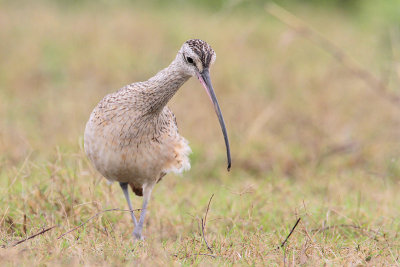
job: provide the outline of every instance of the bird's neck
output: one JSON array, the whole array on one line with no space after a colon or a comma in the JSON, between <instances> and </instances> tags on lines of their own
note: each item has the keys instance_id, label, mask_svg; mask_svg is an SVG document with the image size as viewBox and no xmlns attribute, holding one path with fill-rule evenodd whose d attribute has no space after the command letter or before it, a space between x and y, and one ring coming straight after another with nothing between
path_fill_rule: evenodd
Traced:
<instances>
[{"instance_id":1,"label":"bird's neck","mask_svg":"<svg viewBox=\"0 0 400 267\"><path fill-rule=\"evenodd\" d=\"M178 66L178 63L174 60L168 67L160 71L154 76L144 83L146 84L141 92L141 93L145 99L146 111L152 114L159 114L181 86L191 77L181 72Z\"/></svg>"}]
</instances>

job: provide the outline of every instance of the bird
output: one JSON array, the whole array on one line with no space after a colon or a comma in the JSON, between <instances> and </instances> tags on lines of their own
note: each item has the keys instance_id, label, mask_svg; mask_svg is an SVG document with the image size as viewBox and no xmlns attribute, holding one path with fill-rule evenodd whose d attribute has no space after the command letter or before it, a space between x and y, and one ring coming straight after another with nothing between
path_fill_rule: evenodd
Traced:
<instances>
[{"instance_id":1,"label":"bird","mask_svg":"<svg viewBox=\"0 0 400 267\"><path fill-rule=\"evenodd\" d=\"M186 139L179 134L175 115L167 105L169 101L183 84L192 76L197 78L205 89L212 103L219 121L225 143L227 157L228 171L231 167L231 159L229 142L225 123L212 85L209 71L216 58L216 53L208 43L199 39L190 39L183 43L176 56L169 66L163 69L146 81L129 84L116 91L105 96L93 110L86 125L84 135L84 150L95 169L110 182L118 182L127 201L134 227L133 234L134 240L144 240L142 233L148 205L153 188L169 172L181 173L190 169L189 155L191 150ZM128 185L135 194L143 197L143 203L138 221L133 212Z\"/></svg>"}]
</instances>

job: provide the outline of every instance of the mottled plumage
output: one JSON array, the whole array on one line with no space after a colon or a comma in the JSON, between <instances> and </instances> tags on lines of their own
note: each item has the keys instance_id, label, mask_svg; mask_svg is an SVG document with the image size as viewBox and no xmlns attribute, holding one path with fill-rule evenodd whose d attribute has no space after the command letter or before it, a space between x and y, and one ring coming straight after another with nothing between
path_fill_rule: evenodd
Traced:
<instances>
[{"instance_id":1,"label":"mottled plumage","mask_svg":"<svg viewBox=\"0 0 400 267\"><path fill-rule=\"evenodd\" d=\"M204 68L208 68L210 65L212 59L215 54L214 50L213 50L209 44L201 40L197 39L191 39L186 42L193 52L197 54L201 61Z\"/></svg>"},{"instance_id":2,"label":"mottled plumage","mask_svg":"<svg viewBox=\"0 0 400 267\"><path fill-rule=\"evenodd\" d=\"M179 173L190 168L190 164L188 156L191 151L187 141L179 134L174 114L166 105L181 86L192 76L197 76L206 88L216 107L218 105L209 78L208 69L215 59L215 53L207 43L197 39L185 42L172 63L147 81L130 84L104 97L94 109L87 123L84 136L84 145L86 153L94 166L107 180L119 182L127 199L130 209L132 208L127 190L128 183L137 196L144 196L143 208L139 221L131 214L135 225L134 236L140 240L147 204L153 187L167 172L174 172ZM218 107L217 113L220 117L221 127L223 123L222 116ZM223 129L226 143L227 139L224 124ZM230 163L229 147L227 142L228 155Z\"/></svg>"},{"instance_id":3,"label":"mottled plumage","mask_svg":"<svg viewBox=\"0 0 400 267\"><path fill-rule=\"evenodd\" d=\"M175 67L171 66L147 81L130 84L116 92L108 95L99 103L92 113L86 127L85 136L85 149L88 156L98 171L106 178L111 181L126 182L130 184L132 188L136 188L135 193L140 192L144 183L154 183L165 173L171 171L180 172L190 168L188 156L190 149L185 139L179 135L175 117L169 108L165 106L168 101L180 87L190 76L180 74L174 71Z\"/></svg>"}]
</instances>

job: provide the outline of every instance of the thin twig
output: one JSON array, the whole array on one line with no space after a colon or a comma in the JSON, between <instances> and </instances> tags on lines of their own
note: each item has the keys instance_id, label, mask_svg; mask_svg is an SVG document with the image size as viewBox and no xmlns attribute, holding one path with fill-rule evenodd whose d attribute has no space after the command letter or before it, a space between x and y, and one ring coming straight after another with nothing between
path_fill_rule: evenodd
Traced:
<instances>
[{"instance_id":1,"label":"thin twig","mask_svg":"<svg viewBox=\"0 0 400 267\"><path fill-rule=\"evenodd\" d=\"M204 241L209 251L213 254L214 254L213 250L212 250L207 241L205 237L205 229L207 217L210 205L211 202L214 195L213 193L212 196L211 196L209 201L208 204L204 218L204 220L202 217L201 222L201 228Z\"/></svg>"},{"instance_id":2,"label":"thin twig","mask_svg":"<svg viewBox=\"0 0 400 267\"><path fill-rule=\"evenodd\" d=\"M41 231L35 234L24 239L17 242L10 246L13 247L14 247L28 240L32 239L49 231L57 227L57 225L44 229Z\"/></svg>"},{"instance_id":3,"label":"thin twig","mask_svg":"<svg viewBox=\"0 0 400 267\"><path fill-rule=\"evenodd\" d=\"M129 212L138 211L142 209L129 210L125 210L116 208L112 209L110 209L104 210L95 214L88 219L84 222L68 231L60 235L57 239L60 239L66 235L74 231L83 226L91 220L106 212L114 211L118 211Z\"/></svg>"},{"instance_id":4,"label":"thin twig","mask_svg":"<svg viewBox=\"0 0 400 267\"><path fill-rule=\"evenodd\" d=\"M289 234L286 238L282 243L280 247L283 248L287 241L294 231L301 219L300 217L299 217L296 222L292 229L291 230Z\"/></svg>"},{"instance_id":5,"label":"thin twig","mask_svg":"<svg viewBox=\"0 0 400 267\"><path fill-rule=\"evenodd\" d=\"M347 54L346 52L321 34L308 25L306 23L296 16L280 6L274 3L270 3L265 6L266 11L280 21L292 29L298 34L308 39L331 55L334 58L349 70L351 74L363 81L366 85L385 99L399 107L400 97L387 91L387 87L383 82L370 72L364 68Z\"/></svg>"}]
</instances>

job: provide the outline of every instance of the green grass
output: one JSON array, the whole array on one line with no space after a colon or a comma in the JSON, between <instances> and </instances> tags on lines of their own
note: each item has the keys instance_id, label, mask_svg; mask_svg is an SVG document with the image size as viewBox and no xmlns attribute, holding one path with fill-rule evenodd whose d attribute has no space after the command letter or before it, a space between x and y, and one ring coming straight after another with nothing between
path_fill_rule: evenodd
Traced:
<instances>
[{"instance_id":1,"label":"green grass","mask_svg":"<svg viewBox=\"0 0 400 267\"><path fill-rule=\"evenodd\" d=\"M187 6L180 9L169 7L163 9L120 2L115 5L87 3L71 7L47 2L16 4L2 3L0 12L0 221L0 262L4 265L129 265L136 264L159 265L308 265L397 265L400 252L398 233L400 226L399 108L389 102L322 49L298 35L260 9L224 9L216 11ZM133 229L129 214L123 211L100 212L109 209L126 209L126 203L118 184L108 185L89 163L82 149L84 126L93 107L104 95L132 82L146 79L168 64L184 41L196 37L209 41L218 55L211 73L231 140L233 163L231 172L227 174L224 146L217 119L204 91L195 79L191 79L169 103L177 117L181 134L190 140L192 169L181 177L168 174L154 190L144 231L146 242L133 244L131 234ZM373 13L367 4L355 17L340 10L315 8L311 6L293 6L292 10L354 58L364 68L377 77L387 77L388 90L397 94L399 84L400 34L397 28L381 14L372 21L364 19ZM212 194L205 235L214 252L208 251L199 226ZM56 228L14 247L14 243L52 226ZM278 248L300 216L301 221L283 249ZM63 234L98 214L81 227L60 238ZM134 207L141 207L141 198L133 197Z\"/></svg>"}]
</instances>

